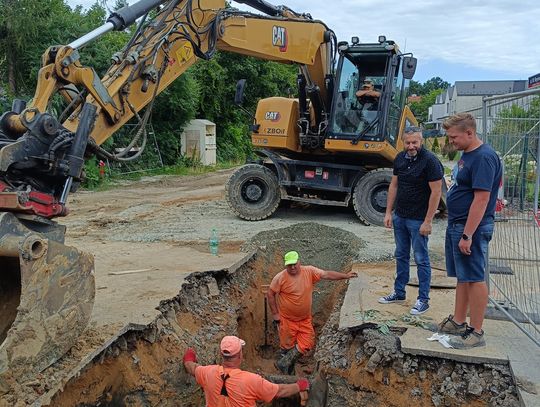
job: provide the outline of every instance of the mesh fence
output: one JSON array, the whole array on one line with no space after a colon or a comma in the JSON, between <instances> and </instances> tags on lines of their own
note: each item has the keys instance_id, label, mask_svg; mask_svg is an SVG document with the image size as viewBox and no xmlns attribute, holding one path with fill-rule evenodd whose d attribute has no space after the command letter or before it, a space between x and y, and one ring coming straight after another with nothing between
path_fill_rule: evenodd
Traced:
<instances>
[{"instance_id":1,"label":"mesh fence","mask_svg":"<svg viewBox=\"0 0 540 407\"><path fill-rule=\"evenodd\" d=\"M538 201L540 177L537 170L540 157L540 88L538 90L487 98L484 99L482 109L477 109L473 112L477 118L479 133L499 154L504 164L503 184L499 194L500 201L497 210L495 232L489 250L489 285L493 316L500 315L515 322L522 331L540 347L540 226L538 208Z\"/></svg>"}]
</instances>

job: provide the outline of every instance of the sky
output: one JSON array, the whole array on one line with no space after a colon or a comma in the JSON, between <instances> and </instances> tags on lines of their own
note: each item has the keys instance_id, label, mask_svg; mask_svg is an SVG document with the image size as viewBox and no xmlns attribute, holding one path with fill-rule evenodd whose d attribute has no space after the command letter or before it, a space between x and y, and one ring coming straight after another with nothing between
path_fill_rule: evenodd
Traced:
<instances>
[{"instance_id":1,"label":"sky","mask_svg":"<svg viewBox=\"0 0 540 407\"><path fill-rule=\"evenodd\" d=\"M284 4L298 13L309 13L315 19L320 20L335 32L339 41L350 41L351 36L358 36L361 42L376 42L379 35L384 35L390 40L395 40L403 52L412 52L419 62L414 80L422 83L433 77L439 77L452 84L456 81L479 80L511 80L526 79L540 72L540 0L416 0L412 1L394 0L266 0L275 5ZM96 2L95 0L67 0L67 4L88 6ZM232 6L246 10L253 10L233 1ZM116 0L98 0L112 7Z\"/></svg>"}]
</instances>

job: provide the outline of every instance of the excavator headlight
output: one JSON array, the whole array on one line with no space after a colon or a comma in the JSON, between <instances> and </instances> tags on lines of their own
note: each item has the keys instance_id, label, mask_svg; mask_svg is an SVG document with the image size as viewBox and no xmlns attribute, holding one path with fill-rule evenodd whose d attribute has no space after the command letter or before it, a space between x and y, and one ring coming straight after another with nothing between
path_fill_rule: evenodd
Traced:
<instances>
[{"instance_id":1,"label":"excavator headlight","mask_svg":"<svg viewBox=\"0 0 540 407\"><path fill-rule=\"evenodd\" d=\"M386 37L384 35L380 35L378 38L378 42L382 44L383 43L386 41Z\"/></svg>"},{"instance_id":2,"label":"excavator headlight","mask_svg":"<svg viewBox=\"0 0 540 407\"><path fill-rule=\"evenodd\" d=\"M354 45L356 45L360 43L359 37L355 36L354 35L351 39L351 43Z\"/></svg>"}]
</instances>

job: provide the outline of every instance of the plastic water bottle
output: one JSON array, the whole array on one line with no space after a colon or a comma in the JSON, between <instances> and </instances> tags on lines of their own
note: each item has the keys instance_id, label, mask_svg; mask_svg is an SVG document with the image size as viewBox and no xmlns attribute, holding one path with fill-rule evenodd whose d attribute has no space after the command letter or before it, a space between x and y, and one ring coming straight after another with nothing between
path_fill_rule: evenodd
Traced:
<instances>
[{"instance_id":1,"label":"plastic water bottle","mask_svg":"<svg viewBox=\"0 0 540 407\"><path fill-rule=\"evenodd\" d=\"M212 229L211 236L209 240L209 249L211 254L214 255L218 255L219 239L219 237L216 228Z\"/></svg>"}]
</instances>

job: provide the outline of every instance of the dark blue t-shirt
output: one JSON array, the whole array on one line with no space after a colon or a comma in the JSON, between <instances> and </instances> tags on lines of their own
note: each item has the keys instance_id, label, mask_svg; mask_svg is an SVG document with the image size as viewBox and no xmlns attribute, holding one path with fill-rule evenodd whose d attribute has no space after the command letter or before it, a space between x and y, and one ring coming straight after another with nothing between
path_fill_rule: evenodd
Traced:
<instances>
[{"instance_id":1,"label":"dark blue t-shirt","mask_svg":"<svg viewBox=\"0 0 540 407\"><path fill-rule=\"evenodd\" d=\"M406 152L401 152L395 157L394 164L393 173L398 179L396 200L395 203L395 213L399 216L405 218L419 220L424 220L428 209L431 190L429 183L435 181L442 180L444 173L442 164L436 156L431 152L423 147L419 150L417 155L409 159Z\"/></svg>"},{"instance_id":2,"label":"dark blue t-shirt","mask_svg":"<svg viewBox=\"0 0 540 407\"><path fill-rule=\"evenodd\" d=\"M490 191L490 198L484 215L480 224L482 225L494 222L494 216L497 196L502 176L502 168L500 159L497 155L493 148L486 144L482 144L481 146L470 152L464 152L452 172L452 183L447 194L448 223L465 222L467 219L470 207L474 198L474 191L479 190Z\"/></svg>"}]
</instances>

